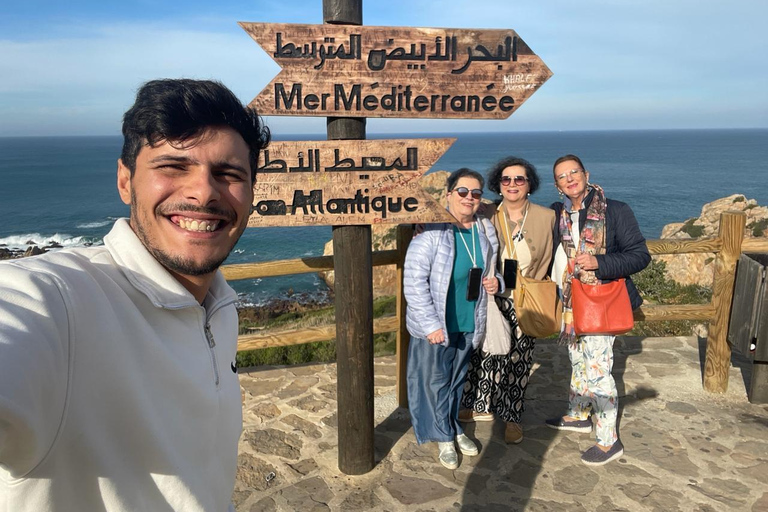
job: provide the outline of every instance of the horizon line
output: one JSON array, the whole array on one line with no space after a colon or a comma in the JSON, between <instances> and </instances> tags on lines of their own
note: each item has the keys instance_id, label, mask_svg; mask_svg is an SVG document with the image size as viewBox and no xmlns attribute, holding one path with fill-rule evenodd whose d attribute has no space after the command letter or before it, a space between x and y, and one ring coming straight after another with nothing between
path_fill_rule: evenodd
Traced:
<instances>
[{"instance_id":1,"label":"horizon line","mask_svg":"<svg viewBox=\"0 0 768 512\"><path fill-rule=\"evenodd\" d=\"M410 137L424 135L432 136L437 135L445 136L456 135L475 135L508 133L512 134L531 133L567 133L644 132L706 131L753 131L768 130L768 126L762 127L758 127L678 128L617 128L595 129L584 129L580 130L570 129L512 130L464 131L458 131L442 132L438 131L398 132L376 131L367 132L366 135L381 135L393 137L404 136ZM90 134L74 135L43 134L33 135L0 135L0 139L45 138L112 137L123 137L119 132L115 134L101 135ZM321 132L308 132L304 133L292 132L283 132L276 135L273 131L272 136L284 136L297 137L310 136L314 137L327 135Z\"/></svg>"}]
</instances>

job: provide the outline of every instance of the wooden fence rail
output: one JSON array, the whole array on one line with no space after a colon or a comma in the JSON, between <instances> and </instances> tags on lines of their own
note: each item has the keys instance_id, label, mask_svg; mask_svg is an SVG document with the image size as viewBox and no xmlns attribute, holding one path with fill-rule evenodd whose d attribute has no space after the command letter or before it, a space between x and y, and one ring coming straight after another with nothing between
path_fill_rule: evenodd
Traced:
<instances>
[{"instance_id":1,"label":"wooden fence rail","mask_svg":"<svg viewBox=\"0 0 768 512\"><path fill-rule=\"evenodd\" d=\"M647 245L651 254L715 253L712 301L708 304L656 305L643 305L634 314L636 321L692 320L709 322L709 327L703 385L707 391L723 393L727 390L730 361L730 348L726 340L734 284L736 263L741 252L768 252L768 237L744 238L745 216L742 212L723 212L721 216L718 237L683 240L670 239L648 240ZM372 252L372 266L397 265L397 303L395 316L376 319L374 323L374 333L397 332L396 356L397 360L397 389L398 401L401 406L408 406L405 391L405 369L409 336L405 328L405 302L402 289L403 262L412 231L409 226L398 226L397 249ZM222 266L224 277L229 280L250 279L333 270L333 256L307 258ZM335 339L336 331L334 324L297 330L241 335L238 339L238 351L284 346Z\"/></svg>"}]
</instances>

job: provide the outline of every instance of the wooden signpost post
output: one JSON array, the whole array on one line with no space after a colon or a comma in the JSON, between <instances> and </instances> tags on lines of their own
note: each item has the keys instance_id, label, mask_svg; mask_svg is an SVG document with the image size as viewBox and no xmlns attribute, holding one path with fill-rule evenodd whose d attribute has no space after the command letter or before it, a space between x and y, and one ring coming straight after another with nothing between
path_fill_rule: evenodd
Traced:
<instances>
[{"instance_id":1,"label":"wooden signpost post","mask_svg":"<svg viewBox=\"0 0 768 512\"><path fill-rule=\"evenodd\" d=\"M362 26L362 0L323 0L323 25L240 23L242 27L283 69L250 104L262 115L327 116L327 141L272 142L257 172L254 207L248 226L333 225L336 315L338 434L339 469L346 474L363 474L373 469L373 307L371 239L371 223L452 222L453 218L418 186L419 179L451 145L454 139L365 140L365 117L503 119L512 114L553 74L513 30L485 30Z\"/></svg>"},{"instance_id":2,"label":"wooden signpost post","mask_svg":"<svg viewBox=\"0 0 768 512\"><path fill-rule=\"evenodd\" d=\"M513 30L492 30L323 25L239 23L283 69L250 104L263 115L280 115L421 118L506 118L521 106L552 74L543 62Z\"/></svg>"},{"instance_id":3,"label":"wooden signpost post","mask_svg":"<svg viewBox=\"0 0 768 512\"><path fill-rule=\"evenodd\" d=\"M367 225L391 223L451 222L454 218L425 191L419 185L419 179L450 146L456 139L439 139L303 141L272 142L264 153L263 163L257 171L257 181L254 187L254 211L249 220L249 227L293 225Z\"/></svg>"}]
</instances>

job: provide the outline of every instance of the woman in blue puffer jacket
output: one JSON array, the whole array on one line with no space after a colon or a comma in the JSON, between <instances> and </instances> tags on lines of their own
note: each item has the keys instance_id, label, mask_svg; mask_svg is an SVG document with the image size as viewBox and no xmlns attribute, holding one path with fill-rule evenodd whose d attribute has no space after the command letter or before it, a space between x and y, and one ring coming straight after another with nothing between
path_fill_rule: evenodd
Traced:
<instances>
[{"instance_id":1,"label":"woman in blue puffer jacket","mask_svg":"<svg viewBox=\"0 0 768 512\"><path fill-rule=\"evenodd\" d=\"M487 296L497 293L504 284L496 270L498 243L495 231L489 220L475 216L483 193L484 179L480 174L464 167L452 173L447 180L447 195L448 209L457 220L457 224L427 224L423 232L415 237L409 247L404 264L404 291L407 303L406 322L412 338L409 346L407 368L407 384L410 413L417 443L438 442L440 464L450 469L458 468L458 457L453 441L465 456L478 455L478 449L474 442L465 436L458 420L458 413L471 350L481 344L485 335Z\"/></svg>"}]
</instances>

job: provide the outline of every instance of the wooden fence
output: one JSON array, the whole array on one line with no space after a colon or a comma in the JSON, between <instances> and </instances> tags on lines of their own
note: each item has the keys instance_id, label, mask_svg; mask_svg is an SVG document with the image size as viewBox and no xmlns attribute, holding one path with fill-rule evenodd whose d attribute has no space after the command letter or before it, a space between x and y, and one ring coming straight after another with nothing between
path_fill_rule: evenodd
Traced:
<instances>
[{"instance_id":1,"label":"wooden fence","mask_svg":"<svg viewBox=\"0 0 768 512\"><path fill-rule=\"evenodd\" d=\"M711 303L701 305L686 304L676 305L645 305L635 311L635 319L639 321L692 320L709 322L703 385L708 392L723 393L727 390L731 351L726 339L734 287L736 264L741 252L768 252L768 237L744 238L746 216L741 212L723 212L720 218L718 237L682 240L672 239L648 240L647 244L651 254L715 253ZM397 396L400 406L406 407L405 374L409 336L405 327L405 301L402 289L403 262L412 233L410 226L398 226L397 249L373 252L373 266L397 265L397 303L395 316L376 319L373 326L374 334L397 331ZM308 258L222 266L222 272L227 280L249 279L333 270L333 256ZM333 339L336 335L335 324L296 330L288 330L266 334L248 334L238 337L238 351L315 342Z\"/></svg>"}]
</instances>

